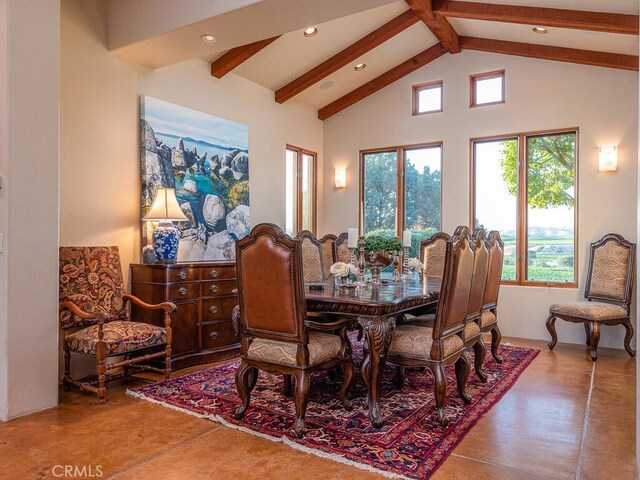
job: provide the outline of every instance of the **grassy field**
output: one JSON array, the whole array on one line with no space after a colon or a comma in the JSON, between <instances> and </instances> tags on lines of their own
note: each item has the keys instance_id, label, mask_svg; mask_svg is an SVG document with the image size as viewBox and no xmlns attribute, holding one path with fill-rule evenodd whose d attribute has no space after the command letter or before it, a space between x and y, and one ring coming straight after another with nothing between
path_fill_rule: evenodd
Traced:
<instances>
[{"instance_id":1,"label":"grassy field","mask_svg":"<svg viewBox=\"0 0 640 480\"><path fill-rule=\"evenodd\" d=\"M536 247L543 246L573 247L574 242L573 237L569 236L562 237L530 237L528 243L528 256L527 281L534 281L560 283L574 283L574 253L536 252L531 251ZM505 249L505 264L503 270L503 280L516 280L516 241L514 237L504 237Z\"/></svg>"}]
</instances>

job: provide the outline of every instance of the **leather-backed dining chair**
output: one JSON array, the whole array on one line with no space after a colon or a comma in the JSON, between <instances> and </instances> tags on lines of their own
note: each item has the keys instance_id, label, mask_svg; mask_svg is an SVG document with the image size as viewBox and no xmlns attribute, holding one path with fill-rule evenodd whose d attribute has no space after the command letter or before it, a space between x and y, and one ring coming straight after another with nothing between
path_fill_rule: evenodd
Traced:
<instances>
[{"instance_id":1,"label":"leather-backed dining chair","mask_svg":"<svg viewBox=\"0 0 640 480\"><path fill-rule=\"evenodd\" d=\"M443 277L446 243L451 238L446 232L438 232L429 238L421 241L419 249L419 258L424 267L423 271L423 275L427 277Z\"/></svg>"},{"instance_id":2,"label":"leather-backed dining chair","mask_svg":"<svg viewBox=\"0 0 640 480\"><path fill-rule=\"evenodd\" d=\"M337 261L335 259L336 255L335 248L335 244L337 237L332 234L327 234L320 239L320 245L322 265L324 277L325 280L329 278L331 274L330 269L331 265Z\"/></svg>"},{"instance_id":3,"label":"leather-backed dining chair","mask_svg":"<svg viewBox=\"0 0 640 480\"><path fill-rule=\"evenodd\" d=\"M339 234L335 242L335 249L336 253L335 260L337 262L349 263L351 253L348 247L348 232L344 232Z\"/></svg>"},{"instance_id":4,"label":"leather-backed dining chair","mask_svg":"<svg viewBox=\"0 0 640 480\"><path fill-rule=\"evenodd\" d=\"M624 239L621 235L611 233L604 236L598 241L591 244L589 266L584 296L585 301L555 303L551 305L546 323L547 328L552 338L548 348L553 349L557 342L557 334L555 328L556 317L574 323L583 323L587 337L586 345L590 347L591 361L596 362L601 325L623 325L626 331L624 346L630 356L635 356L635 351L630 344L634 331L630 316L630 310L635 272L635 255L636 245Z\"/></svg>"},{"instance_id":5,"label":"leather-backed dining chair","mask_svg":"<svg viewBox=\"0 0 640 480\"><path fill-rule=\"evenodd\" d=\"M483 366L486 354L486 348L483 339L481 327L481 322L483 307L483 302L489 267L489 252L486 243L485 233L483 229L476 229L472 232L472 247L474 251L474 264L470 295L465 323L464 338L466 348L472 347L474 351L474 365L476 374L482 382L487 382L487 377L483 370ZM460 234L457 230L454 236ZM466 227L462 227L467 231Z\"/></svg>"},{"instance_id":6,"label":"leather-backed dining chair","mask_svg":"<svg viewBox=\"0 0 640 480\"><path fill-rule=\"evenodd\" d=\"M325 281L320 241L309 230L303 230L296 236L301 240L302 244L303 277L305 283L317 283Z\"/></svg>"},{"instance_id":7,"label":"leather-backed dining chair","mask_svg":"<svg viewBox=\"0 0 640 480\"><path fill-rule=\"evenodd\" d=\"M150 371L163 374L168 379L171 375L171 314L177 307L172 303L166 302L155 305L148 304L134 296L126 294L122 272L118 247L114 246L99 247L61 247L59 252L60 280L59 300L60 308L59 312L61 327L63 332L64 368L63 384L67 391L71 386L97 394L101 405L106 399L106 382L140 371ZM70 376L71 353L96 358L96 379L76 380ZM129 302L145 309L164 310L164 325L159 326L133 321L130 313ZM154 358L163 358L164 368L155 368L145 363ZM107 358L124 357L122 361L107 363Z\"/></svg>"},{"instance_id":8,"label":"leather-backed dining chair","mask_svg":"<svg viewBox=\"0 0 640 480\"><path fill-rule=\"evenodd\" d=\"M410 324L397 326L393 334L386 363L400 367L427 367L432 373L435 379L434 390L438 419L443 426L447 423L445 409L447 382L444 367L455 363L458 392L463 401L467 404L472 402L465 392L470 370L470 364L464 344L464 336L465 322L471 290L474 262L474 254L467 229L446 242L443 279L433 328Z\"/></svg>"},{"instance_id":9,"label":"leather-backed dining chair","mask_svg":"<svg viewBox=\"0 0 640 480\"><path fill-rule=\"evenodd\" d=\"M241 362L236 373L236 384L241 401L236 413L236 418L242 418L249 406L251 392L256 382L259 370L274 374L285 374L285 390L290 374L296 381L294 398L296 415L294 431L299 438L304 435L304 422L312 373L331 369L339 365L343 366L344 376L340 392L340 398L345 408L350 409L347 395L354 375L355 369L351 355L351 346L344 327L338 335L309 330L305 324L306 314L305 291L302 270L302 240L289 238L278 226L271 224L260 224L255 227L248 236L236 243L236 264L240 305L234 309L234 321L241 335Z\"/></svg>"},{"instance_id":10,"label":"leather-backed dining chair","mask_svg":"<svg viewBox=\"0 0 640 480\"><path fill-rule=\"evenodd\" d=\"M491 333L491 349L492 355L497 363L502 363L502 359L499 355L499 346L502 338L498 323L498 313L497 309L504 257L504 245L498 231L490 231L487 236L486 243L489 253L489 264L487 278L483 300L483 307L480 324L482 333Z\"/></svg>"}]
</instances>

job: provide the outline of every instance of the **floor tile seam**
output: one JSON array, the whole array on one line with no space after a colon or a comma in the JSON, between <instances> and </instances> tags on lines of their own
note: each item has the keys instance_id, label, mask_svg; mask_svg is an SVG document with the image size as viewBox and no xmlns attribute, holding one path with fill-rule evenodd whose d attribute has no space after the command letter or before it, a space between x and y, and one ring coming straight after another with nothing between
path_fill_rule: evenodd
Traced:
<instances>
[{"instance_id":1,"label":"floor tile seam","mask_svg":"<svg viewBox=\"0 0 640 480\"><path fill-rule=\"evenodd\" d=\"M110 476L109 476L107 480L118 478L143 466L155 460L173 452L202 438L220 429L223 425L212 422L215 426L215 427L195 437L175 445L172 447L156 454L121 471L117 472Z\"/></svg>"},{"instance_id":2,"label":"floor tile seam","mask_svg":"<svg viewBox=\"0 0 640 480\"><path fill-rule=\"evenodd\" d=\"M585 451L585 447L588 431L590 410L595 378L596 368L596 364L594 361L592 368L592 373L590 383L589 391L587 399L587 403L585 411L582 432L580 443L578 462L576 466L575 477L576 480L580 480L582 473L582 466L584 461Z\"/></svg>"},{"instance_id":3,"label":"floor tile seam","mask_svg":"<svg viewBox=\"0 0 640 480\"><path fill-rule=\"evenodd\" d=\"M459 454L453 453L449 457L456 457L480 463L501 468L516 472L525 474L529 475L533 475L543 480L560 480L560 477L551 477L527 470L499 463L477 458Z\"/></svg>"}]
</instances>

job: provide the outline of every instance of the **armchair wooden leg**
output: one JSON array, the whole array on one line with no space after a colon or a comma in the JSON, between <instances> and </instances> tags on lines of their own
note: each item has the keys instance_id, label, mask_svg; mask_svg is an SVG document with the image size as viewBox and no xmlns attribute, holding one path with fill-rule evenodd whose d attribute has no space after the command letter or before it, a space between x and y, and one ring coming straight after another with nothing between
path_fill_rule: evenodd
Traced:
<instances>
[{"instance_id":1,"label":"armchair wooden leg","mask_svg":"<svg viewBox=\"0 0 640 480\"><path fill-rule=\"evenodd\" d=\"M632 348L630 343L634 335L634 329L630 319L628 319L622 324L625 328L626 332L625 336L624 343L625 348L629 355L633 357L636 353L634 349Z\"/></svg>"},{"instance_id":2,"label":"armchair wooden leg","mask_svg":"<svg viewBox=\"0 0 640 480\"><path fill-rule=\"evenodd\" d=\"M250 376L251 372L254 368L247 364L245 360L243 360L237 369L235 378L237 390L242 404L236 409L235 418L239 419L243 417L250 403L250 394L251 390L250 385Z\"/></svg>"},{"instance_id":3,"label":"armchair wooden leg","mask_svg":"<svg viewBox=\"0 0 640 480\"><path fill-rule=\"evenodd\" d=\"M587 346L590 346L591 342L590 341L590 334L589 327L588 323L583 323L584 326L586 338L586 342L585 342Z\"/></svg>"},{"instance_id":4,"label":"armchair wooden leg","mask_svg":"<svg viewBox=\"0 0 640 480\"><path fill-rule=\"evenodd\" d=\"M467 395L466 390L466 386L470 374L471 366L470 361L467 355L467 351L464 351L461 357L456 361L455 366L457 385L458 392L464 403L468 405L468 404L472 403L472 399Z\"/></svg>"},{"instance_id":5,"label":"armchair wooden leg","mask_svg":"<svg viewBox=\"0 0 640 480\"><path fill-rule=\"evenodd\" d=\"M350 358L344 362L343 367L344 372L343 381L341 386L340 395L341 402L346 410L349 411L352 409L351 403L348 399L348 394L353 382L355 375L356 369L352 359Z\"/></svg>"},{"instance_id":6,"label":"armchair wooden leg","mask_svg":"<svg viewBox=\"0 0 640 480\"><path fill-rule=\"evenodd\" d=\"M474 355L474 365L476 374L481 381L481 382L486 383L488 380L487 376L484 372L483 367L485 361L486 353L486 347L482 338L482 337L473 345Z\"/></svg>"},{"instance_id":7,"label":"armchair wooden leg","mask_svg":"<svg viewBox=\"0 0 640 480\"><path fill-rule=\"evenodd\" d=\"M172 374L171 363L172 349L170 344L167 344L167 345L165 349L165 366L164 373L165 379L170 379Z\"/></svg>"},{"instance_id":8,"label":"armchair wooden leg","mask_svg":"<svg viewBox=\"0 0 640 480\"><path fill-rule=\"evenodd\" d=\"M64 391L70 391L70 379L71 381L70 372L70 361L71 353L65 346L64 351L64 370L63 385Z\"/></svg>"},{"instance_id":9,"label":"armchair wooden leg","mask_svg":"<svg viewBox=\"0 0 640 480\"><path fill-rule=\"evenodd\" d=\"M492 341L491 339L491 349L492 355L498 364L502 364L503 362L502 358L499 355L499 346L501 342L502 336L499 328L496 323L491 330Z\"/></svg>"},{"instance_id":10,"label":"armchair wooden leg","mask_svg":"<svg viewBox=\"0 0 640 480\"><path fill-rule=\"evenodd\" d=\"M600 324L597 322L589 322L590 342L590 352L592 361L595 362L597 361L597 352L600 336Z\"/></svg>"},{"instance_id":11,"label":"armchair wooden leg","mask_svg":"<svg viewBox=\"0 0 640 480\"><path fill-rule=\"evenodd\" d=\"M556 319L555 315L550 314L546 321L546 327L549 332L551 336L551 340L548 344L549 349L553 351L553 349L557 343L557 335L555 327L555 323Z\"/></svg>"},{"instance_id":12,"label":"armchair wooden leg","mask_svg":"<svg viewBox=\"0 0 640 480\"><path fill-rule=\"evenodd\" d=\"M283 377L283 394L286 398L287 397L291 396L292 390L292 375L288 374L284 374Z\"/></svg>"},{"instance_id":13,"label":"armchair wooden leg","mask_svg":"<svg viewBox=\"0 0 640 480\"><path fill-rule=\"evenodd\" d=\"M294 432L298 438L302 438L304 434L304 418L305 418L310 386L311 373L306 370L299 370L296 375L295 403L296 417L294 427Z\"/></svg>"},{"instance_id":14,"label":"armchair wooden leg","mask_svg":"<svg viewBox=\"0 0 640 480\"><path fill-rule=\"evenodd\" d=\"M98 378L98 387L96 391L100 404L104 404L106 401L106 362L106 344L103 342L102 329L99 329L97 349L96 352L97 366L96 371Z\"/></svg>"},{"instance_id":15,"label":"armchair wooden leg","mask_svg":"<svg viewBox=\"0 0 640 480\"><path fill-rule=\"evenodd\" d=\"M438 363L433 367L434 381L434 389L435 399L438 417L438 420L442 426L447 426L447 420L445 412L445 408L447 385L446 375L442 364Z\"/></svg>"},{"instance_id":16,"label":"armchair wooden leg","mask_svg":"<svg viewBox=\"0 0 640 480\"><path fill-rule=\"evenodd\" d=\"M405 368L401 366L396 366L396 374L393 380L394 385L400 390L402 390L405 380Z\"/></svg>"}]
</instances>

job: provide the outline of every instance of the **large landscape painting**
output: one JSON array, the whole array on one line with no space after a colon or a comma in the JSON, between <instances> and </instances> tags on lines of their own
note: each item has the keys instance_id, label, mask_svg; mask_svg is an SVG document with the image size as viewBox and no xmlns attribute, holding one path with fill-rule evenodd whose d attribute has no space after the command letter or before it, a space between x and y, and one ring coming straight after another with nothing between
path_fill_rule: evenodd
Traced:
<instances>
[{"instance_id":1,"label":"large landscape painting","mask_svg":"<svg viewBox=\"0 0 640 480\"><path fill-rule=\"evenodd\" d=\"M235 241L249 234L249 177L248 128L244 125L144 95L141 99L141 135L142 211L143 215L152 204L156 188L161 187L175 188L178 201L189 221L175 222L180 232L180 243L178 253L178 261L234 260L235 256ZM143 222L143 245L149 245L151 241L152 227L149 222Z\"/></svg>"}]
</instances>

